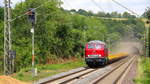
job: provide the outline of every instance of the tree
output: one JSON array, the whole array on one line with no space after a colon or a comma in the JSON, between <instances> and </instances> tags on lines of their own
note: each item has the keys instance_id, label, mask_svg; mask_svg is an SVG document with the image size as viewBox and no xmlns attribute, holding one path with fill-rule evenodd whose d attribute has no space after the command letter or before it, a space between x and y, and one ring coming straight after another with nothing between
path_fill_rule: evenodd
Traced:
<instances>
[{"instance_id":1,"label":"tree","mask_svg":"<svg viewBox=\"0 0 150 84\"><path fill-rule=\"evenodd\" d=\"M72 12L76 13L76 10L75 9L71 9L70 12Z\"/></svg>"},{"instance_id":2,"label":"tree","mask_svg":"<svg viewBox=\"0 0 150 84\"><path fill-rule=\"evenodd\" d=\"M88 16L88 12L82 9L80 9L76 12L82 15Z\"/></svg>"},{"instance_id":3,"label":"tree","mask_svg":"<svg viewBox=\"0 0 150 84\"><path fill-rule=\"evenodd\" d=\"M111 17L117 18L118 17L118 13L116 12L112 12L111 15Z\"/></svg>"},{"instance_id":4,"label":"tree","mask_svg":"<svg viewBox=\"0 0 150 84\"><path fill-rule=\"evenodd\" d=\"M150 19L150 7L148 7L145 11L143 15L145 17L149 19Z\"/></svg>"},{"instance_id":5,"label":"tree","mask_svg":"<svg viewBox=\"0 0 150 84\"><path fill-rule=\"evenodd\" d=\"M130 17L130 13L126 12L124 12L122 16L125 18L129 18Z\"/></svg>"},{"instance_id":6,"label":"tree","mask_svg":"<svg viewBox=\"0 0 150 84\"><path fill-rule=\"evenodd\" d=\"M101 17L105 17L107 15L103 12L98 12L96 15L96 16Z\"/></svg>"},{"instance_id":7,"label":"tree","mask_svg":"<svg viewBox=\"0 0 150 84\"><path fill-rule=\"evenodd\" d=\"M4 18L4 8L2 7L0 7L0 12L1 16L0 14L0 20L2 21Z\"/></svg>"},{"instance_id":8,"label":"tree","mask_svg":"<svg viewBox=\"0 0 150 84\"><path fill-rule=\"evenodd\" d=\"M3 68L2 69L3 65L3 60L2 62L3 58L3 34L4 24L4 20L3 22L4 18L4 8L2 7L0 7L0 40L1 38L0 43L0 74L2 72Z\"/></svg>"},{"instance_id":9,"label":"tree","mask_svg":"<svg viewBox=\"0 0 150 84\"><path fill-rule=\"evenodd\" d=\"M107 12L106 17L111 17L111 15L112 14L108 13Z\"/></svg>"},{"instance_id":10,"label":"tree","mask_svg":"<svg viewBox=\"0 0 150 84\"><path fill-rule=\"evenodd\" d=\"M124 12L122 16L122 17L127 18L136 18L136 16L134 15L129 14L131 13L125 12Z\"/></svg>"}]
</instances>

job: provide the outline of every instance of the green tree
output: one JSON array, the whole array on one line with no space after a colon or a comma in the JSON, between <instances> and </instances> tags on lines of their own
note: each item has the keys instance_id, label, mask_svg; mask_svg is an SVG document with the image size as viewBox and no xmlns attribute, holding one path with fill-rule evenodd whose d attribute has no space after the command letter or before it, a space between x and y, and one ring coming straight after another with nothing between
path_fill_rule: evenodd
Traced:
<instances>
[{"instance_id":1,"label":"green tree","mask_svg":"<svg viewBox=\"0 0 150 84\"><path fill-rule=\"evenodd\" d=\"M1 16L0 14L0 20L3 21L4 19L4 8L2 7L0 7L0 12Z\"/></svg>"},{"instance_id":2,"label":"green tree","mask_svg":"<svg viewBox=\"0 0 150 84\"><path fill-rule=\"evenodd\" d=\"M149 19L150 19L150 7L148 7L145 11L143 15L145 17Z\"/></svg>"}]
</instances>

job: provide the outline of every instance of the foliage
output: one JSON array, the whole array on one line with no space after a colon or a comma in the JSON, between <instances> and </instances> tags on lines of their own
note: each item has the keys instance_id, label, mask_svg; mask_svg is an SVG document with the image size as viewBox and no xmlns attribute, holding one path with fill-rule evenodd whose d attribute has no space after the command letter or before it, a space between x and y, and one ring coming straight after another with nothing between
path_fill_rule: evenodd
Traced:
<instances>
[{"instance_id":1,"label":"foliage","mask_svg":"<svg viewBox=\"0 0 150 84\"><path fill-rule=\"evenodd\" d=\"M4 37L3 32L3 26L4 28L3 21L4 17L2 16L4 16L4 12L2 11L4 11L2 7L0 7L0 40L1 38L0 43L0 75L2 71L3 73L3 67L2 69L3 65L3 35Z\"/></svg>"},{"instance_id":2,"label":"foliage","mask_svg":"<svg viewBox=\"0 0 150 84\"><path fill-rule=\"evenodd\" d=\"M139 61L138 64L138 75L136 79L134 80L136 83L137 84L149 84L150 80L150 64L149 66L150 62L150 59L146 57L142 57L137 61Z\"/></svg>"},{"instance_id":3,"label":"foliage","mask_svg":"<svg viewBox=\"0 0 150 84\"><path fill-rule=\"evenodd\" d=\"M145 44L146 49L148 49L149 50L148 53L149 51L149 55L150 57L150 7L147 7L147 8L143 14L144 17L148 19L146 19L146 24L145 25L147 29L145 32L149 32L147 38L145 38L146 40L146 46ZM147 50L145 51L146 53Z\"/></svg>"},{"instance_id":4,"label":"foliage","mask_svg":"<svg viewBox=\"0 0 150 84\"><path fill-rule=\"evenodd\" d=\"M39 65L37 66L38 70L38 76L37 76L33 78L31 71L30 73L31 68L27 68L21 69L21 71L16 73L14 76L16 78L23 81L30 82L34 82L36 80L40 80L38 79L44 78L48 76L50 76L63 72L70 71L68 70L73 69L85 66L85 64L83 60L79 59L75 60L77 61L70 60L72 61L67 61L64 63L57 64L53 64L49 65L50 64L44 65Z\"/></svg>"},{"instance_id":5,"label":"foliage","mask_svg":"<svg viewBox=\"0 0 150 84\"><path fill-rule=\"evenodd\" d=\"M109 17L114 18L136 18L136 16L131 14L127 12L125 12L122 14L115 11L111 13L107 13L103 12L94 13L90 11L85 11L87 10L79 9L77 12L75 9L71 9L70 12L80 14L86 16L90 16L103 17L107 17L111 18ZM68 10L67 9L67 11L68 11Z\"/></svg>"},{"instance_id":6,"label":"foliage","mask_svg":"<svg viewBox=\"0 0 150 84\"><path fill-rule=\"evenodd\" d=\"M147 8L144 13L143 16L149 19L150 19L150 7L147 7Z\"/></svg>"},{"instance_id":7,"label":"foliage","mask_svg":"<svg viewBox=\"0 0 150 84\"><path fill-rule=\"evenodd\" d=\"M0 20L3 20L4 18L4 8L2 7L0 7L0 12L1 16L0 14Z\"/></svg>"},{"instance_id":8,"label":"foliage","mask_svg":"<svg viewBox=\"0 0 150 84\"><path fill-rule=\"evenodd\" d=\"M122 17L127 18L135 18L135 16L130 14L131 13L125 12L124 12L122 16Z\"/></svg>"}]
</instances>

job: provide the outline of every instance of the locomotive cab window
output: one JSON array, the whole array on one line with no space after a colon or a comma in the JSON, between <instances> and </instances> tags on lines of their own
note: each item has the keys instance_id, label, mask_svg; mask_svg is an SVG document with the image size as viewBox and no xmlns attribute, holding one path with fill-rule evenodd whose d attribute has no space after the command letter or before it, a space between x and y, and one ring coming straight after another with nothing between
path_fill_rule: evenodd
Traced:
<instances>
[{"instance_id":1,"label":"locomotive cab window","mask_svg":"<svg viewBox=\"0 0 150 84\"><path fill-rule=\"evenodd\" d=\"M95 48L94 44L88 44L88 49L92 49Z\"/></svg>"},{"instance_id":2,"label":"locomotive cab window","mask_svg":"<svg viewBox=\"0 0 150 84\"><path fill-rule=\"evenodd\" d=\"M102 45L100 44L96 44L95 47L97 49L101 49L102 47Z\"/></svg>"}]
</instances>

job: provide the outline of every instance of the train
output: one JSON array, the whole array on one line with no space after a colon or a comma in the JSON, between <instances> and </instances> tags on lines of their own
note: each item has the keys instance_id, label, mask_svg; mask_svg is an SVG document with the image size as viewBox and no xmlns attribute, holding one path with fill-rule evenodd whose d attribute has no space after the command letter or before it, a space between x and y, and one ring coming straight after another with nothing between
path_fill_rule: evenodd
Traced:
<instances>
[{"instance_id":1,"label":"train","mask_svg":"<svg viewBox=\"0 0 150 84\"><path fill-rule=\"evenodd\" d=\"M110 55L108 52L108 49L106 43L98 40L95 40L91 41L87 43L86 42L85 49L85 60L86 64L90 67L98 66L105 65L109 63L118 59L120 59L125 57L129 54L125 53L119 53Z\"/></svg>"}]
</instances>

